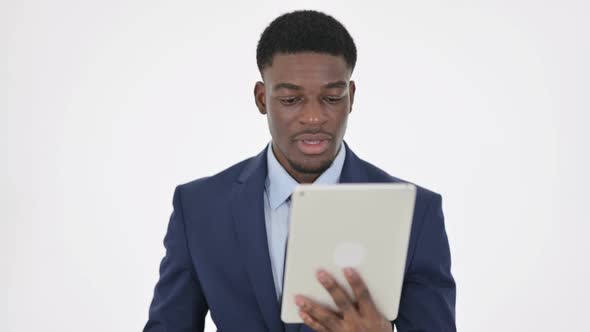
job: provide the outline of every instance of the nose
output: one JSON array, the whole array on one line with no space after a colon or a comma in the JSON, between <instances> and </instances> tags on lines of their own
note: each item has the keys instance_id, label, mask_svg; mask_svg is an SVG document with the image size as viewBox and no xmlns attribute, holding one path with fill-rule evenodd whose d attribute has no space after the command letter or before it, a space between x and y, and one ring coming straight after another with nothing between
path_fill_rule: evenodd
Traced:
<instances>
[{"instance_id":1,"label":"nose","mask_svg":"<svg viewBox=\"0 0 590 332\"><path fill-rule=\"evenodd\" d=\"M300 119L300 123L304 125L320 125L326 122L327 118L324 110L319 102L314 100L310 100L302 106Z\"/></svg>"}]
</instances>

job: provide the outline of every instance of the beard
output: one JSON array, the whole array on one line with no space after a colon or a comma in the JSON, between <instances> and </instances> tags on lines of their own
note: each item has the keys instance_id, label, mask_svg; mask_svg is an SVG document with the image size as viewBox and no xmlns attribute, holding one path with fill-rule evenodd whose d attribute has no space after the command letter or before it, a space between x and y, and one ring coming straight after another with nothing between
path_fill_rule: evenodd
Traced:
<instances>
[{"instance_id":1,"label":"beard","mask_svg":"<svg viewBox=\"0 0 590 332\"><path fill-rule=\"evenodd\" d=\"M296 171L302 174L321 174L330 167L333 162L333 159L321 160L320 161L300 162L287 158L287 160L291 167Z\"/></svg>"}]
</instances>

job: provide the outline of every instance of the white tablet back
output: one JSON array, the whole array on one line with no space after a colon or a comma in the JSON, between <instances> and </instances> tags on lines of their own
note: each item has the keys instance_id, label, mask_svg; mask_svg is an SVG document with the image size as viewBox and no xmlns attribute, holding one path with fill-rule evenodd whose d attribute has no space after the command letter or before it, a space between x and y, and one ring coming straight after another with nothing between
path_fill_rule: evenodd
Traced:
<instances>
[{"instance_id":1,"label":"white tablet back","mask_svg":"<svg viewBox=\"0 0 590 332\"><path fill-rule=\"evenodd\" d=\"M287 323L302 323L297 307L294 302L294 296L300 294L329 307L336 311L337 309L330 295L316 279L316 270L323 268L332 274L354 300L354 295L342 272L342 267L351 266L357 269L365 281L379 311L389 320L394 320L397 316L415 201L416 187L410 184L339 184L337 185L300 185L292 195L290 226L287 250L281 313L281 319Z\"/></svg>"}]
</instances>

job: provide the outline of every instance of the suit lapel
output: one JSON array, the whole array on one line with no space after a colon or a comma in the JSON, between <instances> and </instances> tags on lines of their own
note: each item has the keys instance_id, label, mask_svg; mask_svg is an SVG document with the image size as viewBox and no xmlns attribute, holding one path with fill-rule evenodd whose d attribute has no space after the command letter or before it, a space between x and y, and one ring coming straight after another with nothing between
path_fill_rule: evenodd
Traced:
<instances>
[{"instance_id":1,"label":"suit lapel","mask_svg":"<svg viewBox=\"0 0 590 332\"><path fill-rule=\"evenodd\" d=\"M340 183L364 183L369 182L367 171L363 163L352 151L344 141L343 143L346 150L346 155L344 163L340 177Z\"/></svg>"},{"instance_id":2,"label":"suit lapel","mask_svg":"<svg viewBox=\"0 0 590 332\"><path fill-rule=\"evenodd\" d=\"M273 279L265 223L263 195L267 171L266 148L260 154L255 157L245 166L236 183L232 192L231 205L238 242L241 249L241 258L244 262L256 295L258 305L269 330L275 331L300 332L311 332L310 328L303 324L283 324L280 318L279 304L276 298L276 292ZM340 178L340 183L360 183L369 182L367 172L360 159L344 144L346 151L346 156Z\"/></svg>"},{"instance_id":3,"label":"suit lapel","mask_svg":"<svg viewBox=\"0 0 590 332\"><path fill-rule=\"evenodd\" d=\"M231 204L238 242L241 249L241 260L245 262L245 266L254 289L258 305L268 328L271 331L283 331L283 325L280 319L279 306L276 295L272 272L265 224L263 194L267 170L266 157L266 149L246 165L235 186L232 193Z\"/></svg>"}]
</instances>

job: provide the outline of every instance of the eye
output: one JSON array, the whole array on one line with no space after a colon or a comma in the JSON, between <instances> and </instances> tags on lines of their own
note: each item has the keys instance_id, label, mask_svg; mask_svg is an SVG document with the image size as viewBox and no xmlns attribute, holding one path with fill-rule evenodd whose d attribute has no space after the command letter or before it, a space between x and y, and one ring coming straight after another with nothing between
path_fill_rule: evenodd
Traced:
<instances>
[{"instance_id":1,"label":"eye","mask_svg":"<svg viewBox=\"0 0 590 332\"><path fill-rule=\"evenodd\" d=\"M296 104L302 98L296 97L282 97L284 98L279 98L280 103L286 106L291 106Z\"/></svg>"},{"instance_id":2,"label":"eye","mask_svg":"<svg viewBox=\"0 0 590 332\"><path fill-rule=\"evenodd\" d=\"M340 102L343 98L344 97L338 96L328 96L324 98L328 103L332 103L332 104Z\"/></svg>"}]
</instances>

